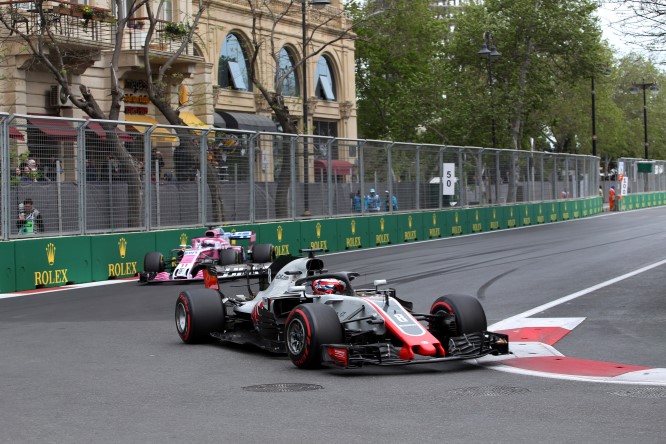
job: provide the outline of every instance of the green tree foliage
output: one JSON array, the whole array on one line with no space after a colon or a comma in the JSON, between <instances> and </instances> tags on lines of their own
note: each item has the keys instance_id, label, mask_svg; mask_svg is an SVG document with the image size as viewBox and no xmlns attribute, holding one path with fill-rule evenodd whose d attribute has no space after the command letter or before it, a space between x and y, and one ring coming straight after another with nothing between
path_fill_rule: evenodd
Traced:
<instances>
[{"instance_id":1,"label":"green tree foliage","mask_svg":"<svg viewBox=\"0 0 666 444\"><path fill-rule=\"evenodd\" d=\"M357 34L356 49L356 83L358 100L359 132L360 137L407 141L414 140L417 128L427 116L434 115L443 105L442 93L443 87L441 76L444 59L443 44L449 32L449 21L438 19L433 13L429 0L386 0L367 2L363 7L356 10L355 14L374 15L373 19L365 22L355 30Z\"/></svg>"}]
</instances>

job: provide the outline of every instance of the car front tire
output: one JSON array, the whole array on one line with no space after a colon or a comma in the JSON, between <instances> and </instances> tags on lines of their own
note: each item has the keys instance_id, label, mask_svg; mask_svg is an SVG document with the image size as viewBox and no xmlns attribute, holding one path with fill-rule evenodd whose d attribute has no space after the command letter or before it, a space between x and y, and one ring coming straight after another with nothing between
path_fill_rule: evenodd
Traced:
<instances>
[{"instance_id":1,"label":"car front tire","mask_svg":"<svg viewBox=\"0 0 666 444\"><path fill-rule=\"evenodd\" d=\"M318 303L300 304L292 310L286 321L285 338L287 354L294 365L304 369L313 369L321 366L321 345L330 344L339 344L343 342L343 329L336 312L332 307Z\"/></svg>"}]
</instances>

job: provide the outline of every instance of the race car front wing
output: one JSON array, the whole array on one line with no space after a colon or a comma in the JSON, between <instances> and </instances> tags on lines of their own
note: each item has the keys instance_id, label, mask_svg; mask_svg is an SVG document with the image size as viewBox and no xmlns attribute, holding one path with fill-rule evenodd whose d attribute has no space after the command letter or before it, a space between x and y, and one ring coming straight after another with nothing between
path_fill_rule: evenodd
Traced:
<instances>
[{"instance_id":1,"label":"race car front wing","mask_svg":"<svg viewBox=\"0 0 666 444\"><path fill-rule=\"evenodd\" d=\"M345 368L357 368L367 365L389 366L425 364L458 360L474 359L491 354L496 355L509 354L508 335L485 331L448 338L447 356L418 356L414 359L406 360L400 358L400 349L389 342L370 344L327 344L321 346L321 358L323 364L332 365Z\"/></svg>"}]
</instances>

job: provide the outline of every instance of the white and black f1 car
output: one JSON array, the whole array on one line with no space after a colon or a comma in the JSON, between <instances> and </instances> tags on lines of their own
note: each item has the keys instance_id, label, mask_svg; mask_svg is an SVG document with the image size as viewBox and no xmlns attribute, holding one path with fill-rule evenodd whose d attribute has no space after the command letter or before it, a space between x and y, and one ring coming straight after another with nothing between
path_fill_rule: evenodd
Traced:
<instances>
[{"instance_id":1,"label":"white and black f1 car","mask_svg":"<svg viewBox=\"0 0 666 444\"><path fill-rule=\"evenodd\" d=\"M271 352L287 353L291 361L299 368L316 368L322 364L331 364L346 368L354 368L366 365L399 365L428 363L477 358L490 354L508 354L508 336L487 331L486 315L478 300L468 295L448 295L437 298L432 305L429 313L420 314L412 312L412 304L398 298L394 289L379 289L386 281L375 281L373 289L353 289L352 280L360 275L354 272L327 272L321 259L314 257L313 252L322 250L306 250L309 254L305 258L280 257L259 276L261 290L249 301L246 296L224 295L216 277L225 275L224 267L213 266L205 270L207 288L180 292L176 303L175 318L178 334L184 343L198 343L216 340L242 344L252 344Z\"/></svg>"}]
</instances>

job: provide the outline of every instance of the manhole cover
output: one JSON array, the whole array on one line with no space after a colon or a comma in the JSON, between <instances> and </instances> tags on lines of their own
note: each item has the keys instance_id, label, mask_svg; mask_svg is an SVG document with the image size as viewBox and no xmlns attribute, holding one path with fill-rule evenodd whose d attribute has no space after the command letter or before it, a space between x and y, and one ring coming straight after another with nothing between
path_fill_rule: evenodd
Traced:
<instances>
[{"instance_id":1,"label":"manhole cover","mask_svg":"<svg viewBox=\"0 0 666 444\"><path fill-rule=\"evenodd\" d=\"M318 385L314 384L294 383L277 383L273 384L264 384L254 385L241 388L246 391L257 392L297 392L317 390L323 389L323 386Z\"/></svg>"},{"instance_id":2,"label":"manhole cover","mask_svg":"<svg viewBox=\"0 0 666 444\"><path fill-rule=\"evenodd\" d=\"M611 392L611 394L624 397L641 398L666 398L666 389L653 387L647 388L641 388Z\"/></svg>"},{"instance_id":3,"label":"manhole cover","mask_svg":"<svg viewBox=\"0 0 666 444\"><path fill-rule=\"evenodd\" d=\"M483 386L481 387L471 387L455 389L449 391L446 393L456 396L472 396L476 397L485 396L500 396L520 394L529 392L529 389L520 387L500 386Z\"/></svg>"}]
</instances>

